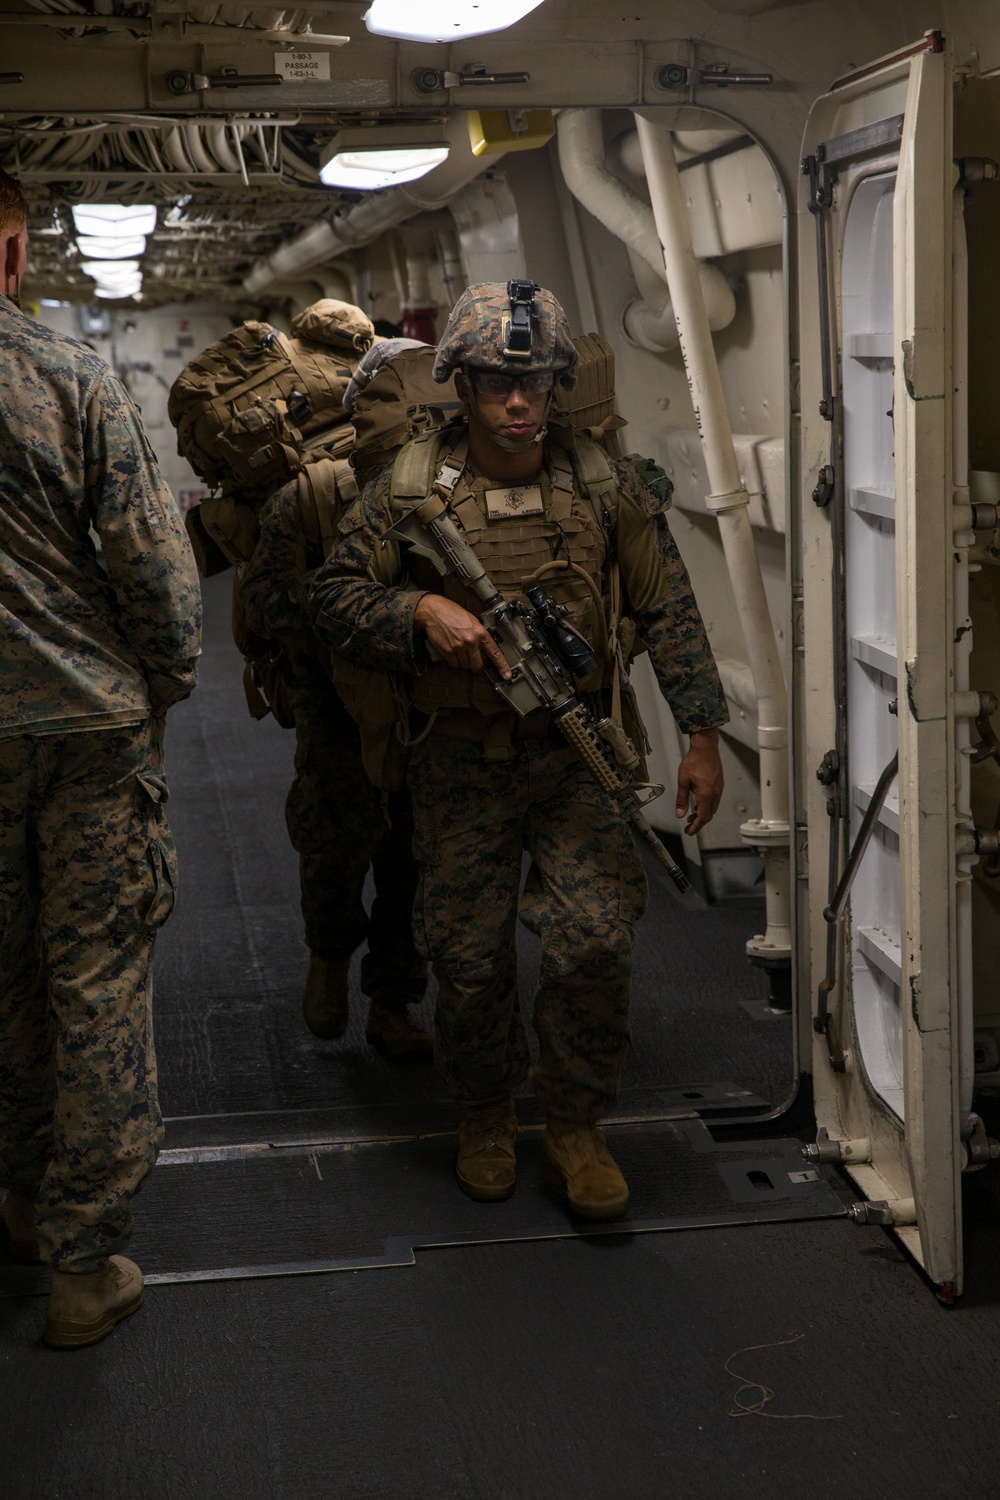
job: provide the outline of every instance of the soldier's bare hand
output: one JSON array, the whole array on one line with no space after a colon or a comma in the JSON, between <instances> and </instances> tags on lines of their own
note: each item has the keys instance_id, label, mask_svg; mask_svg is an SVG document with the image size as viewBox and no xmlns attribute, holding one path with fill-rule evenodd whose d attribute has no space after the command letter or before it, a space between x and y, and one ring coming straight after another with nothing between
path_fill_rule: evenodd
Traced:
<instances>
[{"instance_id":1,"label":"soldier's bare hand","mask_svg":"<svg viewBox=\"0 0 1000 1500\"><path fill-rule=\"evenodd\" d=\"M414 615L414 628L425 633L429 643L448 666L481 672L486 658L494 665L504 680L509 680L511 675L508 665L497 643L476 616L457 603L440 595L426 594L418 602Z\"/></svg>"},{"instance_id":2,"label":"soldier's bare hand","mask_svg":"<svg viewBox=\"0 0 1000 1500\"><path fill-rule=\"evenodd\" d=\"M693 732L690 737L690 748L681 762L678 773L676 812L678 818L688 817L684 832L692 836L709 822L717 810L724 787L724 780L718 745L718 729ZM691 799L695 804L695 811L689 815Z\"/></svg>"}]
</instances>

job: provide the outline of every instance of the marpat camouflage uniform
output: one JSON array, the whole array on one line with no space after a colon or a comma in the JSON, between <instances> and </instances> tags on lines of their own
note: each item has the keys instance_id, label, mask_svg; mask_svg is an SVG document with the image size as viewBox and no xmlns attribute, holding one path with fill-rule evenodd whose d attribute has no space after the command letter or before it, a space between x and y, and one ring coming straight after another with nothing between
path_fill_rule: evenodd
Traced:
<instances>
[{"instance_id":1,"label":"marpat camouflage uniform","mask_svg":"<svg viewBox=\"0 0 1000 1500\"><path fill-rule=\"evenodd\" d=\"M542 938L542 964L533 1013L541 1050L534 1074L549 1112L567 1119L593 1120L614 1101L627 1034L634 923L644 909L646 890L641 863L621 815L557 735L515 740L505 760L488 755L480 738L432 731L413 751L407 780L413 797L416 850L424 868L414 916L418 943L433 963L440 989L436 1018L439 1058L454 1096L468 1105L496 1101L525 1078L529 1054L517 1004L514 940L522 850L532 854L533 864L519 914ZM613 541L630 612L679 727L686 732L718 726L728 719L725 700L691 586L666 522L671 484L662 471L646 459L630 458L613 462L619 485L618 521ZM342 542L311 583L310 606L319 638L359 665L380 666L415 677L436 671L413 629L414 608L426 589L411 581L389 588L373 582L368 568L385 521L391 470L384 469L341 522Z\"/></svg>"},{"instance_id":2,"label":"marpat camouflage uniform","mask_svg":"<svg viewBox=\"0 0 1000 1500\"><path fill-rule=\"evenodd\" d=\"M413 945L412 910L417 881L409 798L405 791L391 796L386 814L362 764L359 731L339 699L323 663L326 654L313 635L304 604L309 571L320 559L311 555L302 527L295 482L278 492L260 512L261 536L240 577L239 598L246 623L258 636L280 643L289 671L288 695L296 730L295 778L286 803L286 821L292 845L300 857L300 882L306 941L310 951L331 962L347 959L367 938L368 950L361 962L361 988L371 999L398 1008L421 1001L426 987L426 966ZM369 917L361 898L369 866L373 869L375 896Z\"/></svg>"},{"instance_id":3,"label":"marpat camouflage uniform","mask_svg":"<svg viewBox=\"0 0 1000 1500\"><path fill-rule=\"evenodd\" d=\"M0 619L3 631L0 707L0 1185L37 1199L36 1220L44 1255L62 1270L88 1272L127 1243L131 1226L130 1199L154 1161L161 1136L150 1019L153 936L173 905L177 866L163 811L162 730L165 711L192 690L200 644L200 594L193 561L178 513L124 390L96 354L34 322L0 297L0 340L5 355L0 393Z\"/></svg>"}]
</instances>

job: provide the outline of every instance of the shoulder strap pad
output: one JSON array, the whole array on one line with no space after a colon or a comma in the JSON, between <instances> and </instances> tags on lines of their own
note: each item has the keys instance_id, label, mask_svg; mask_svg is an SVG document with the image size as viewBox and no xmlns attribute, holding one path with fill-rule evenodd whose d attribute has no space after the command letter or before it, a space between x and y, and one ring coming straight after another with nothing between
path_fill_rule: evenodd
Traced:
<instances>
[{"instance_id":1,"label":"shoulder strap pad","mask_svg":"<svg viewBox=\"0 0 1000 1500\"><path fill-rule=\"evenodd\" d=\"M324 560L330 555L338 540L338 524L347 504L357 497L358 489L352 469L346 459L330 457L317 460L300 471L297 477L297 498L302 529L307 540L311 545L321 549Z\"/></svg>"},{"instance_id":2,"label":"shoulder strap pad","mask_svg":"<svg viewBox=\"0 0 1000 1500\"><path fill-rule=\"evenodd\" d=\"M458 424L452 423L444 427L433 428L410 439L402 448L394 461L390 485L390 507L392 515L397 518L400 514L413 508L414 503L423 501L431 494L439 467L439 459L442 448L456 435Z\"/></svg>"},{"instance_id":3,"label":"shoulder strap pad","mask_svg":"<svg viewBox=\"0 0 1000 1500\"><path fill-rule=\"evenodd\" d=\"M590 501L599 523L606 532L613 533L618 521L618 481L610 460L601 445L583 433L578 433L570 454L575 474L583 494Z\"/></svg>"}]
</instances>

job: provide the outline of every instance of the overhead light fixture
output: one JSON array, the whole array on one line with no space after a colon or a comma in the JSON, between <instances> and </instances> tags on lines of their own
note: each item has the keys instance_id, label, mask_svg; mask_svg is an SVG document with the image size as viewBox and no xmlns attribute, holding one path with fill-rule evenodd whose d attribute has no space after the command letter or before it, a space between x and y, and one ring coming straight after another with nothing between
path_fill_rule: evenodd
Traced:
<instances>
[{"instance_id":1,"label":"overhead light fixture","mask_svg":"<svg viewBox=\"0 0 1000 1500\"><path fill-rule=\"evenodd\" d=\"M156 228L157 208L152 205L86 204L72 207L73 219L78 234L111 238L123 238L152 234Z\"/></svg>"},{"instance_id":2,"label":"overhead light fixture","mask_svg":"<svg viewBox=\"0 0 1000 1500\"><path fill-rule=\"evenodd\" d=\"M131 258L144 254L146 246L145 236L138 235L120 238L112 236L90 236L78 235L76 243L81 255L91 258L111 261Z\"/></svg>"},{"instance_id":3,"label":"overhead light fixture","mask_svg":"<svg viewBox=\"0 0 1000 1500\"><path fill-rule=\"evenodd\" d=\"M543 0L422 0L418 5L412 0L373 0L364 18L368 30L373 33L412 41L441 42L476 36L505 29L517 22L541 4Z\"/></svg>"},{"instance_id":4,"label":"overhead light fixture","mask_svg":"<svg viewBox=\"0 0 1000 1500\"><path fill-rule=\"evenodd\" d=\"M96 296L104 298L122 298L132 296L140 291L142 283L142 274L139 262L133 259L112 261L98 260L82 262L82 271L94 280Z\"/></svg>"},{"instance_id":5,"label":"overhead light fixture","mask_svg":"<svg viewBox=\"0 0 1000 1500\"><path fill-rule=\"evenodd\" d=\"M320 179L326 186L367 190L382 189L419 179L448 157L448 146L425 148L368 150L339 153L321 168Z\"/></svg>"},{"instance_id":6,"label":"overhead light fixture","mask_svg":"<svg viewBox=\"0 0 1000 1500\"><path fill-rule=\"evenodd\" d=\"M320 178L325 186L365 190L383 189L418 179L443 162L449 154L449 146L444 137L443 127L436 125L400 125L368 128L346 128L338 132L321 157Z\"/></svg>"}]
</instances>

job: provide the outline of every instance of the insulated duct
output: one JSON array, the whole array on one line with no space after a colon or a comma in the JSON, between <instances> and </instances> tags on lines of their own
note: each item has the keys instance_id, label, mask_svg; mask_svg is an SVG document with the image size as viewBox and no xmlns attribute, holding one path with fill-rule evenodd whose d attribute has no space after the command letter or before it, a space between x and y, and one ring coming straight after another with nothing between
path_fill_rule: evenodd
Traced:
<instances>
[{"instance_id":1,"label":"insulated duct","mask_svg":"<svg viewBox=\"0 0 1000 1500\"><path fill-rule=\"evenodd\" d=\"M244 279L243 287L252 297L266 290L274 280L292 278L332 257L370 245L378 236L423 212L442 208L466 185L498 160L498 155L477 159L471 151L464 113L456 112L446 128L450 150L448 158L420 179L402 186L371 192L345 214L330 221L323 219L257 262Z\"/></svg>"},{"instance_id":2,"label":"insulated duct","mask_svg":"<svg viewBox=\"0 0 1000 1500\"><path fill-rule=\"evenodd\" d=\"M677 348L679 337L675 315L666 284L657 277L635 250L629 248L629 256L640 297L627 303L621 314L622 328L629 343L655 353L665 352ZM699 277L710 328L715 331L728 327L735 315L736 305L734 293L722 272L709 262L699 262Z\"/></svg>"},{"instance_id":3,"label":"insulated duct","mask_svg":"<svg viewBox=\"0 0 1000 1500\"><path fill-rule=\"evenodd\" d=\"M574 196L594 217L627 246L641 299L631 301L622 312L623 331L632 344L656 353L675 348L679 342L673 310L666 287L666 271L653 209L607 166L600 109L568 109L560 112L557 119L559 159L564 179ZM697 263L710 328L715 332L730 325L735 314L735 297L720 269L703 261Z\"/></svg>"}]
</instances>

